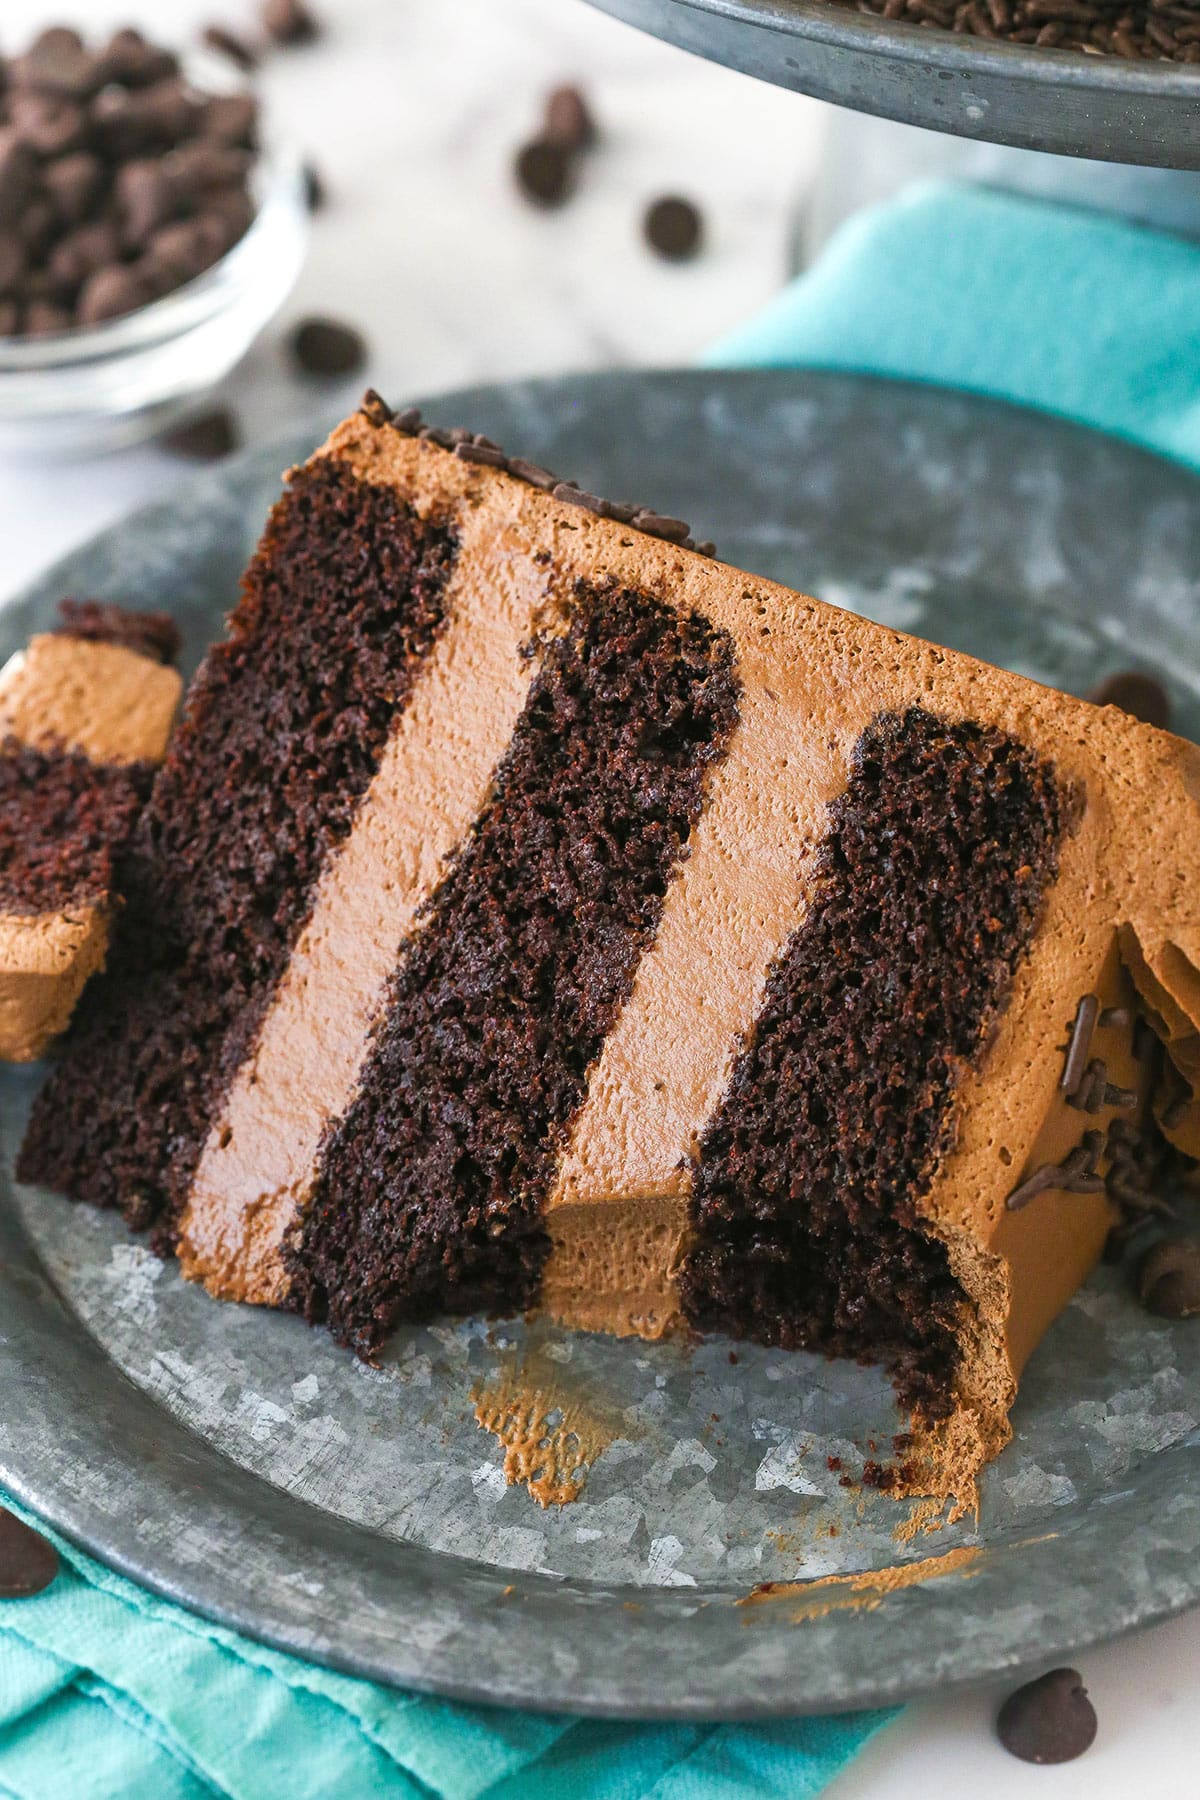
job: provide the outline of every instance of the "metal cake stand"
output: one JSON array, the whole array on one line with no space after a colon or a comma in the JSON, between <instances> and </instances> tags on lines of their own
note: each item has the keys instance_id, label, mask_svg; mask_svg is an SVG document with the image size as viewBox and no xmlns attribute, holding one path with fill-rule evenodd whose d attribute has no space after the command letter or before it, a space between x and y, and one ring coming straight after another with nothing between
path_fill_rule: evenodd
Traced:
<instances>
[{"instance_id":1,"label":"metal cake stand","mask_svg":"<svg viewBox=\"0 0 1200 1800\"><path fill-rule=\"evenodd\" d=\"M959 136L1067 156L1177 170L1200 171L1200 67L1164 62L1142 63L1000 42L861 15L830 0L590 0L606 12L689 51L780 86L864 112Z\"/></svg>"}]
</instances>

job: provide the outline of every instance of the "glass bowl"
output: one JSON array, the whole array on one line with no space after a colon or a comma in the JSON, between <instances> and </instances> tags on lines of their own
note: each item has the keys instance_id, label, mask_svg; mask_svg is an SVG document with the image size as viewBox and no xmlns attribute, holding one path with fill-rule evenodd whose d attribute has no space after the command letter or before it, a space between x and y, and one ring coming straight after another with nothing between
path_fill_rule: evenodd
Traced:
<instances>
[{"instance_id":1,"label":"glass bowl","mask_svg":"<svg viewBox=\"0 0 1200 1800\"><path fill-rule=\"evenodd\" d=\"M217 263L181 288L136 311L96 326L30 339L0 336L0 455L52 456L104 450L149 436L188 410L232 369L289 296L302 267L308 235L308 215L301 164L295 155L268 144L258 157L250 182L257 213L245 234Z\"/></svg>"}]
</instances>

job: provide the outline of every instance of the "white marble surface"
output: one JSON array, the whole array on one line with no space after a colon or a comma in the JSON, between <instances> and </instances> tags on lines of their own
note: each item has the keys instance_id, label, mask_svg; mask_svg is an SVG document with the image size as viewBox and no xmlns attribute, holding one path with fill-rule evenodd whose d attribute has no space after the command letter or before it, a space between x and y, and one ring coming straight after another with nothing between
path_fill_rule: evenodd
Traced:
<instances>
[{"instance_id":1,"label":"white marble surface","mask_svg":"<svg viewBox=\"0 0 1200 1800\"><path fill-rule=\"evenodd\" d=\"M771 294L787 270L789 227L817 150L822 109L654 44L572 0L323 0L333 26L321 49L274 57L263 77L279 121L319 162L332 198L315 225L309 262L287 317L322 309L356 320L371 342L370 380L395 398L471 381L618 363L680 363ZM972 1791L988 1800L1189 1800L1200 1788L1200 1611L1080 1659L1101 1718L1100 1738L1085 1759L1056 1770L1028 1770L997 1747L989 1728L1002 1688L912 1706L833 1786L839 1800L918 1800L942 1790ZM52 468L0 462L0 601L64 549L144 501L167 494L189 471L153 446ZM577 200L552 218L529 212L511 196L510 150L531 129L545 85L567 77L586 80L604 124L605 148L589 162ZM0 39L6 49L65 11L95 29L133 20L179 37L217 15L234 26L253 17L253 0L77 0L70 9L38 0L3 0ZM321 407L353 399L361 378L342 391L303 384L288 373L274 331L228 384L249 438L263 438ZM643 201L668 189L692 193L705 207L710 241L701 261L682 270L657 263L640 246L637 227Z\"/></svg>"}]
</instances>

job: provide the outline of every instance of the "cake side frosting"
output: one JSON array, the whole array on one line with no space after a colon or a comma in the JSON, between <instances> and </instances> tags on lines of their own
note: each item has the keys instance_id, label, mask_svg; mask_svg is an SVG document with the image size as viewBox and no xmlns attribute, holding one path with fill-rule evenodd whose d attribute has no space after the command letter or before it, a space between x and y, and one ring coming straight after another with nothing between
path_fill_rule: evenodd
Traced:
<instances>
[{"instance_id":1,"label":"cake side frosting","mask_svg":"<svg viewBox=\"0 0 1200 1800\"><path fill-rule=\"evenodd\" d=\"M68 624L61 632L37 635L0 670L0 1060L35 1061L63 1031L87 982L104 965L109 935L113 858L129 837L149 790L153 769L164 754L182 690L180 675L157 658L105 639L75 637ZM133 627L142 617L108 608L110 616Z\"/></svg>"}]
</instances>

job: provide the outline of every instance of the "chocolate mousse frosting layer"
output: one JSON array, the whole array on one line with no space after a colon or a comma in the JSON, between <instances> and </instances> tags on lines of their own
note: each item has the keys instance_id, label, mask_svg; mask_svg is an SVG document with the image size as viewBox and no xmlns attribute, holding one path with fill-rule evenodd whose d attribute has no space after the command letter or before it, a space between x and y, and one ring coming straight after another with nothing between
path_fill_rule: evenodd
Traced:
<instances>
[{"instance_id":1,"label":"chocolate mousse frosting layer","mask_svg":"<svg viewBox=\"0 0 1200 1800\"><path fill-rule=\"evenodd\" d=\"M696 1323L876 1358L900 1373L913 1426L893 1487L970 1497L978 1464L1002 1445L1022 1362L1101 1252L1151 1106L1180 1150L1200 1151L1200 752L1168 734L850 615L693 552L684 523L584 494L471 434L437 433L372 401L297 476L260 552L246 602L269 589L279 644L303 638L307 613L359 579L339 519L372 517L370 562L408 571L438 563L437 614L399 700L388 682L368 768L327 772L350 798L288 892L269 972L229 1036L188 1033L196 1068L181 1077L182 1046L158 1036L153 1069L129 1059L128 991L109 1015L113 1041L80 1035L63 1079L79 1083L101 1047L120 1070L103 1192L140 1220L166 1209L185 1272L230 1298L302 1306L370 1355L393 1322L432 1309L532 1306L570 1325L655 1336ZM187 758L203 761L213 727L202 712L156 788L146 865L157 882L182 819L201 823L216 801L227 823L315 748L292 741L270 774L247 756L230 785L199 786L193 815L178 784ZM49 1148L49 1102L26 1149L27 1167L86 1194L98 1142L80 1113ZM223 914L225 876L246 857L241 827L206 848L215 870L179 936L181 962ZM203 1093L156 1142L144 1116L160 1068ZM608 713L591 681L617 643L623 707ZM656 774L676 701L708 694ZM243 656L264 695L281 674L252 633ZM1136 1053L1146 1023L1165 1046L1167 1078ZM1093 1036L1075 1052L1073 1021L1085 996Z\"/></svg>"}]
</instances>

